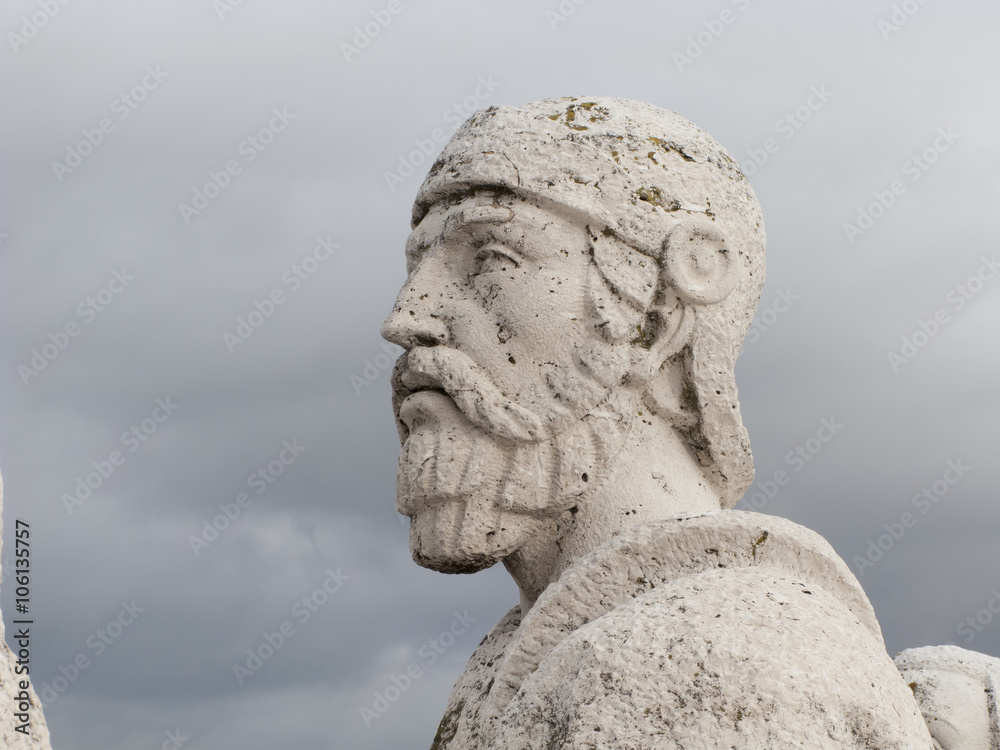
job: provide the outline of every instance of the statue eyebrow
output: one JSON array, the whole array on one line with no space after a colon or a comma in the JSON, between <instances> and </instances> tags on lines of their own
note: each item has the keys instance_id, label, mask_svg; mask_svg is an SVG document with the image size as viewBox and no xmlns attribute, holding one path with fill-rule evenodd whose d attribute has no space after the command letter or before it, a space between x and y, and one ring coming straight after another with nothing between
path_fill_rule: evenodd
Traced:
<instances>
[{"instance_id":1,"label":"statue eyebrow","mask_svg":"<svg viewBox=\"0 0 1000 750\"><path fill-rule=\"evenodd\" d=\"M442 241L450 235L478 224L487 224L500 225L510 222L515 216L514 212L508 208L492 205L486 205L462 210L449 215L440 231L433 241L427 241L424 234L418 235L419 229L415 230L406 241L406 255L410 263L418 262L423 253L436 242Z\"/></svg>"},{"instance_id":2,"label":"statue eyebrow","mask_svg":"<svg viewBox=\"0 0 1000 750\"><path fill-rule=\"evenodd\" d=\"M440 236L441 238L475 224L506 224L514 218L514 212L508 208L492 205L484 205L459 211L449 216L445 223Z\"/></svg>"}]
</instances>

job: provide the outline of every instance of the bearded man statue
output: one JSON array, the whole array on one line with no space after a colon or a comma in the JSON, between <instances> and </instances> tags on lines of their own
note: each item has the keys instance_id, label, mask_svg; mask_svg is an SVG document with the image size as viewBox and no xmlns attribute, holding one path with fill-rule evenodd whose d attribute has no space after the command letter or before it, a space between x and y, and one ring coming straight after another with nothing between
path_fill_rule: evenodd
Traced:
<instances>
[{"instance_id":1,"label":"bearded man statue","mask_svg":"<svg viewBox=\"0 0 1000 750\"><path fill-rule=\"evenodd\" d=\"M738 402L733 369L764 284L765 233L758 200L734 160L711 136L673 112L630 100L595 97L541 100L519 107L491 107L472 116L447 144L416 195L406 253L408 278L383 328L383 337L405 349L393 373L393 406L402 445L397 475L397 509L410 518L410 547L416 563L445 573L472 573L502 562L519 587L520 601L487 635L456 684L432 746L436 750L715 748L1000 748L1000 744L946 745L932 737L915 694L887 654L873 608L849 568L820 536L784 519L731 509L754 480L753 461Z\"/></svg>"}]
</instances>

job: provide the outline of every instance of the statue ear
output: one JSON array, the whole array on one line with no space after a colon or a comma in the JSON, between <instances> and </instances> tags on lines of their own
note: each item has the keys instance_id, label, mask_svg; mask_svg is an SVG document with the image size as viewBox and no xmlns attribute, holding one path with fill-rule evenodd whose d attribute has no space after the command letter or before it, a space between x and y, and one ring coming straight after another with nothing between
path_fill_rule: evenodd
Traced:
<instances>
[{"instance_id":1,"label":"statue ear","mask_svg":"<svg viewBox=\"0 0 1000 750\"><path fill-rule=\"evenodd\" d=\"M725 238L715 223L706 217L694 215L684 220L672 229L663 242L662 266L665 280L683 301L699 305L718 303L728 297L735 287L738 275L735 260L726 245Z\"/></svg>"},{"instance_id":2,"label":"statue ear","mask_svg":"<svg viewBox=\"0 0 1000 750\"><path fill-rule=\"evenodd\" d=\"M694 319L692 312L679 299L677 295L670 294L668 289L667 297L670 299L662 304L655 304L647 314L641 337L633 342L630 377L633 381L646 382L652 379L659 371L664 362L679 352L689 341Z\"/></svg>"},{"instance_id":3,"label":"statue ear","mask_svg":"<svg viewBox=\"0 0 1000 750\"><path fill-rule=\"evenodd\" d=\"M673 227L662 244L660 293L647 314L648 334L644 343L645 352L635 352L634 376L648 381L657 373L664 362L675 354L689 342L697 306L719 303L727 298L736 286L738 269L718 225L707 217L695 214L686 218Z\"/></svg>"}]
</instances>

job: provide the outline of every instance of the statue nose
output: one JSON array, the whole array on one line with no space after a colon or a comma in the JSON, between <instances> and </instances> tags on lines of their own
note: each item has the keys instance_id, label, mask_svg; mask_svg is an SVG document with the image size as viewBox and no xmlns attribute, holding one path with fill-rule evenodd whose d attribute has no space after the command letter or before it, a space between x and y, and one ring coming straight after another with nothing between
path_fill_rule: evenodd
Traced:
<instances>
[{"instance_id":1,"label":"statue nose","mask_svg":"<svg viewBox=\"0 0 1000 750\"><path fill-rule=\"evenodd\" d=\"M428 347L448 344L449 331L441 315L441 293L432 291L429 285L424 284L419 269L406 283L397 298L392 310L382 325L381 334L383 338L408 350L418 346Z\"/></svg>"}]
</instances>

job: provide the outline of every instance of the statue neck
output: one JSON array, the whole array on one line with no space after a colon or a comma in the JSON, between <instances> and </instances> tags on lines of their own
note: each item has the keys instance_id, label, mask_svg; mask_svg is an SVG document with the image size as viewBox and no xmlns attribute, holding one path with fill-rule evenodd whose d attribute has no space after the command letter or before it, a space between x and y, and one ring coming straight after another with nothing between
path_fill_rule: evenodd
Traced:
<instances>
[{"instance_id":1,"label":"statue neck","mask_svg":"<svg viewBox=\"0 0 1000 750\"><path fill-rule=\"evenodd\" d=\"M519 587L522 613L527 613L543 590L578 559L629 528L669 516L701 513L722 508L719 494L710 484L682 438L661 419L653 419L651 424L637 418L626 442L606 476L584 495L576 507L552 519L545 532L536 535L523 546L504 560L505 566Z\"/></svg>"}]
</instances>

